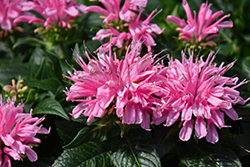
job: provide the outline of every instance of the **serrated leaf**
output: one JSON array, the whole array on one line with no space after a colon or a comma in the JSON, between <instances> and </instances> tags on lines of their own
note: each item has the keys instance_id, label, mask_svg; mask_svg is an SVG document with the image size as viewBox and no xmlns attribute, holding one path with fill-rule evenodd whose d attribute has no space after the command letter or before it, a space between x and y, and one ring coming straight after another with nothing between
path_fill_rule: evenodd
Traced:
<instances>
[{"instance_id":1,"label":"serrated leaf","mask_svg":"<svg viewBox=\"0 0 250 167\"><path fill-rule=\"evenodd\" d=\"M157 154L150 134L151 133L141 129L131 129L127 134L126 132L123 138L119 137L116 138L112 141L111 141L114 152L112 155L112 160L114 164L114 166L119 167L128 167L126 166L133 167L159 167L161 166L160 159Z\"/></svg>"},{"instance_id":2,"label":"serrated leaf","mask_svg":"<svg viewBox=\"0 0 250 167\"><path fill-rule=\"evenodd\" d=\"M105 143L97 142L89 142L85 143L80 146L73 148L64 150L63 152L57 159L52 166L53 167L108 167L112 166L110 156L111 152L110 150Z\"/></svg>"},{"instance_id":3,"label":"serrated leaf","mask_svg":"<svg viewBox=\"0 0 250 167\"><path fill-rule=\"evenodd\" d=\"M58 103L55 99L51 97L48 97L38 103L38 105L34 108L33 113L34 114L50 114L59 116L67 120L71 120L70 119L68 115L64 110L60 104L61 103Z\"/></svg>"},{"instance_id":4,"label":"serrated leaf","mask_svg":"<svg viewBox=\"0 0 250 167\"><path fill-rule=\"evenodd\" d=\"M226 166L230 167L234 166L235 167L242 167L241 163L236 155L231 149L223 147L218 144L213 144L205 142L203 144L202 142L198 144L194 143L194 141L189 141L189 142L181 144L178 149L178 153L183 164L187 166L198 166L203 167L201 166L208 167L219 167L221 166L226 167Z\"/></svg>"}]
</instances>

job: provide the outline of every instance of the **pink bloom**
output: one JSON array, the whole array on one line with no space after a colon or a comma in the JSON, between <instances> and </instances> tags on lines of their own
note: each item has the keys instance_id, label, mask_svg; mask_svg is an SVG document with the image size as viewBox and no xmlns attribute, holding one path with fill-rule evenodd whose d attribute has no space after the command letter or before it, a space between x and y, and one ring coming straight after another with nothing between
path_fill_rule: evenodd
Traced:
<instances>
[{"instance_id":1,"label":"pink bloom","mask_svg":"<svg viewBox=\"0 0 250 167\"><path fill-rule=\"evenodd\" d=\"M26 154L30 161L37 161L37 155L32 149L32 144L36 144L42 141L34 136L37 134L48 134L50 131L41 126L43 125L38 126L39 123L44 120L36 117L32 118L31 111L30 114L23 113L23 109L24 105L20 105L16 107L14 105L14 101L9 101L4 105L1 98L0 111L0 132L1 150L0 154L3 159L0 160L0 166L11 166L10 159L11 156L15 160L20 160L22 159L21 155L25 155Z\"/></svg>"},{"instance_id":2,"label":"pink bloom","mask_svg":"<svg viewBox=\"0 0 250 167\"><path fill-rule=\"evenodd\" d=\"M22 4L22 10L25 11L34 11L40 14L43 18L43 19L39 18L34 15L26 15L18 17L14 22L16 23L21 22L25 22L32 23L34 22L43 24L46 27L50 27L51 24L56 25L60 27L66 27L71 28L70 21L71 21L75 18L81 15L78 10L85 12L85 6L77 3L72 0L35 0L31 1L28 1Z\"/></svg>"},{"instance_id":3,"label":"pink bloom","mask_svg":"<svg viewBox=\"0 0 250 167\"><path fill-rule=\"evenodd\" d=\"M12 29L12 27L14 27L18 30L20 30L20 28L16 27L15 26L13 22L15 18L16 18L22 14L21 5L23 1L24 0L11 0L13 1L7 0L1 0L0 3L0 29L5 30L3 31L8 31Z\"/></svg>"},{"instance_id":4,"label":"pink bloom","mask_svg":"<svg viewBox=\"0 0 250 167\"><path fill-rule=\"evenodd\" d=\"M152 56L149 54L138 58L137 51L138 46L130 52L127 52L124 60L117 60L115 53L113 56L110 50L109 56L104 52L99 52L98 59L90 59L88 55L89 63L85 64L81 57L77 57L78 64L82 67L83 71L74 70L74 74L70 74L68 78L75 82L66 93L67 95L67 101L71 100L80 102L73 110L72 116L76 118L83 113L84 116L88 116L88 123L95 117L103 117L107 112L111 113L116 109L116 116L122 118L122 124L141 124L141 127L148 130L150 126L150 115L152 112L153 105L160 103L160 99L159 99L150 95L159 92L160 88L153 83L155 74L157 71L157 67L152 64L153 62Z\"/></svg>"},{"instance_id":5,"label":"pink bloom","mask_svg":"<svg viewBox=\"0 0 250 167\"><path fill-rule=\"evenodd\" d=\"M218 68L214 62L215 56L212 57L212 53L208 55L207 61L203 61L202 56L199 61L197 57L194 63L192 53L188 60L183 53L182 58L182 62L175 60L175 61L171 59L167 68L165 75L161 80L165 80L161 86L166 90L166 94L162 96L163 110L162 117L153 119L153 123L157 124L157 125L165 121L167 126L170 126L177 121L181 120L182 129L181 130L179 136L181 140L185 141L189 140L194 128L196 137L201 138L206 137L208 142L215 143L218 141L218 134L215 127L220 128L226 127L224 120L224 113L233 120L238 120L239 118L237 112L232 108L236 103L243 104L248 100L241 99L239 92L235 89L246 82L245 81L238 83L238 77L233 78L224 76L223 75L229 68L233 66L234 62L226 66L223 66L223 62Z\"/></svg>"},{"instance_id":6,"label":"pink bloom","mask_svg":"<svg viewBox=\"0 0 250 167\"><path fill-rule=\"evenodd\" d=\"M194 12L194 17L193 17L189 6L186 0L183 0L182 4L185 10L187 17L187 23L181 19L175 16L168 16L166 20L171 21L179 25L182 28L177 28L176 30L181 32L179 35L179 39L184 40L188 42L190 41L193 42L199 42L204 41L202 40L208 41L213 38L220 36L216 33L222 28L233 27L233 22L231 21L221 21L230 16L230 14L226 15L225 15L218 20L217 21L215 20L224 14L224 12L223 11L219 11L213 14L212 15L212 11L210 8L212 4L204 3L202 4L198 13L198 17L196 17L196 12ZM216 45L214 42L210 41L209 45Z\"/></svg>"},{"instance_id":7,"label":"pink bloom","mask_svg":"<svg viewBox=\"0 0 250 167\"><path fill-rule=\"evenodd\" d=\"M150 23L152 17L155 12L154 10L144 21L140 17L143 10L147 3L147 0L126 0L121 8L121 0L99 0L103 5L107 9L104 9L98 6L90 6L86 8L86 12L96 12L106 16L103 22L106 25L107 29L102 29L98 31L96 35L93 39L102 41L105 38L110 38L109 42L102 45L98 50L108 48L111 46L115 45L119 48L124 47L124 42L126 49L132 40L134 44L138 43L139 41L146 45L149 51L151 51L151 47L156 45L154 40L155 34L161 34L163 30L162 30L155 24ZM141 14L138 15L133 11L137 11Z\"/></svg>"},{"instance_id":8,"label":"pink bloom","mask_svg":"<svg viewBox=\"0 0 250 167\"><path fill-rule=\"evenodd\" d=\"M133 0L127 0L125 1L123 6L121 10L121 0L99 0L103 5L105 8L105 9L95 5L86 7L85 11L88 12L94 12L99 13L106 16L104 23L106 23L111 20L116 20L118 23L118 19L120 18L125 21L129 21L128 22L136 15L135 13L131 11L131 9L136 11L137 10L141 9L141 8L146 6L147 2L147 0L141 0L137 1Z\"/></svg>"},{"instance_id":9,"label":"pink bloom","mask_svg":"<svg viewBox=\"0 0 250 167\"><path fill-rule=\"evenodd\" d=\"M151 24L150 21L152 17L156 10L155 9L143 22L140 18L141 12L133 22L130 22L129 30L133 38L133 42L138 43L136 42L140 41L147 47L148 51L151 51L151 46L155 46L156 44L153 38L154 37L156 37L157 36L153 33L160 34L162 33L164 29L162 30L159 28L157 24Z\"/></svg>"}]
</instances>

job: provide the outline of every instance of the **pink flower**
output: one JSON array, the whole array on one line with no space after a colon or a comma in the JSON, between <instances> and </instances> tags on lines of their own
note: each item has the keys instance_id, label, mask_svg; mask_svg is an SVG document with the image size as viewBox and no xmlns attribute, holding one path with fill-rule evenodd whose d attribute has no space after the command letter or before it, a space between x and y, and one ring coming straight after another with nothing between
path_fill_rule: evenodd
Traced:
<instances>
[{"instance_id":1,"label":"pink flower","mask_svg":"<svg viewBox=\"0 0 250 167\"><path fill-rule=\"evenodd\" d=\"M165 75L162 79L164 81L161 86L166 90L166 94L162 96L163 110L162 117L152 119L154 123L157 125L165 121L167 126L170 126L180 119L182 127L179 136L181 140L185 141L189 140L194 128L196 137L201 138L206 137L207 142L216 143L219 139L216 127L220 129L226 127L224 120L224 113L233 120L237 120L240 119L237 114L232 105L238 104L243 104L248 100L244 100L240 97L240 93L235 89L245 83L245 81L238 83L238 78L227 77L223 75L229 68L233 66L234 62L226 66L223 66L223 62L219 67L213 61L215 56L212 57L212 53L209 54L207 59L203 62L202 56L199 61L197 57L194 63L193 61L193 53L188 60L183 53L182 56L182 62L171 59L167 68Z\"/></svg>"},{"instance_id":2,"label":"pink flower","mask_svg":"<svg viewBox=\"0 0 250 167\"><path fill-rule=\"evenodd\" d=\"M40 14L43 18L43 19L39 18L34 15L24 15L17 18L14 22L16 23L21 22L25 22L32 23L34 22L43 24L46 27L50 27L51 24L61 27L64 27L71 28L70 22L75 18L81 16L81 15L78 10L80 10L85 13L85 6L77 3L73 0L34 0L32 1L28 1L22 4L22 10L25 11L34 11Z\"/></svg>"},{"instance_id":3,"label":"pink flower","mask_svg":"<svg viewBox=\"0 0 250 167\"><path fill-rule=\"evenodd\" d=\"M106 23L111 20L116 20L117 23L119 18L121 18L121 19L129 22L136 14L130 10L136 10L134 11L141 9L141 8L146 6L147 2L147 0L141 0L137 1L133 0L127 0L125 1L123 6L121 10L121 0L99 0L103 5L106 9L104 9L98 6L94 6L96 5L86 7L85 11L88 12L94 12L99 13L106 16L104 23Z\"/></svg>"},{"instance_id":4,"label":"pink flower","mask_svg":"<svg viewBox=\"0 0 250 167\"><path fill-rule=\"evenodd\" d=\"M210 8L212 4L204 3L202 4L198 13L198 17L196 17L196 12L194 12L194 17L193 17L189 6L186 0L183 0L182 4L185 10L187 17L187 23L181 19L175 16L167 16L167 20L175 23L179 25L181 28L177 28L176 30L182 32L178 35L180 40L184 40L188 42L195 42L193 43L204 41L209 41L208 45L217 45L213 42L209 40L215 37L216 37L220 36L217 34L220 28L221 29L222 28L233 27L233 22L231 21L221 21L230 16L230 14L226 15L225 15L218 20L214 21L225 13L222 11L217 11L216 13L212 14L212 10Z\"/></svg>"},{"instance_id":5,"label":"pink flower","mask_svg":"<svg viewBox=\"0 0 250 167\"><path fill-rule=\"evenodd\" d=\"M134 43L136 43L139 41L140 41L147 47L148 51L151 51L151 46L155 46L156 44L153 38L157 36L153 33L159 34L158 35L162 33L164 29L162 30L159 28L157 24L151 24L150 22L153 15L156 11L155 9L143 22L140 17L141 13L137 17L134 21L130 22L129 30L131 34Z\"/></svg>"},{"instance_id":6,"label":"pink flower","mask_svg":"<svg viewBox=\"0 0 250 167\"><path fill-rule=\"evenodd\" d=\"M22 14L21 5L23 1L24 0L11 0L13 1L5 0L1 0L0 3L0 28L5 31L9 31L10 30L14 27L15 29L20 30L20 27L15 27L15 24L13 23L14 19L21 15Z\"/></svg>"},{"instance_id":7,"label":"pink flower","mask_svg":"<svg viewBox=\"0 0 250 167\"><path fill-rule=\"evenodd\" d=\"M141 42L147 46L149 52L151 51L151 47L156 45L154 40L155 34L161 34L163 30L162 30L155 24L151 24L150 22L155 11L152 12L144 21L141 19L141 13L146 5L148 0L141 0L137 1L133 0L126 0L121 8L121 0L99 0L103 5L107 9L104 9L98 6L90 6L86 8L86 12L96 12L106 16L103 22L106 27L98 31L96 35L93 39L101 41L106 38L110 38L109 42L102 45L98 50L108 48L111 46L115 45L119 48L125 47L126 49L131 41L135 44ZM140 14L138 15L133 11L138 11Z\"/></svg>"},{"instance_id":8,"label":"pink flower","mask_svg":"<svg viewBox=\"0 0 250 167\"><path fill-rule=\"evenodd\" d=\"M27 113L23 113L23 109L24 105L20 105L16 107L14 105L14 101L9 101L4 105L1 98L0 111L0 136L1 146L0 156L1 154L0 166L11 166L10 157L11 157L15 160L22 160L22 155L26 154L30 161L37 161L37 156L36 152L32 150L32 144L36 144L42 141L34 136L37 134L48 134L50 131L41 126L43 125L38 126L39 123L44 120L36 117L32 118L32 113L28 114Z\"/></svg>"},{"instance_id":9,"label":"pink flower","mask_svg":"<svg viewBox=\"0 0 250 167\"><path fill-rule=\"evenodd\" d=\"M86 55L89 59L89 63L85 64L81 57L77 57L78 64L82 67L83 71L74 70L74 74L69 73L70 75L68 78L75 82L66 93L67 95L67 101L71 100L81 102L72 110L72 117L78 118L82 112L84 116L88 116L88 123L95 117L103 117L108 112L109 114L116 110L116 115L121 118L123 124L141 124L141 127L148 130L150 126L150 116L152 113L152 109L154 105L160 103L160 99L159 99L150 95L159 92L161 88L156 86L153 81L157 81L153 79L157 70L157 66L154 66L152 56L149 54L139 58L137 52L138 45L130 52L126 53L124 60L117 60L115 53L113 56L110 50L109 56L104 52L99 52L98 59L90 59L87 53Z\"/></svg>"}]
</instances>

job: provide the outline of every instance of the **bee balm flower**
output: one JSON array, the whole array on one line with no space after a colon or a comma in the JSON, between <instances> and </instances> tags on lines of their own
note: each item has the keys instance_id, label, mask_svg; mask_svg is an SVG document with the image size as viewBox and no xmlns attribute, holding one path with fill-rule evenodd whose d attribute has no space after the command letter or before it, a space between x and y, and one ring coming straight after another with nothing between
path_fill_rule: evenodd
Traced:
<instances>
[{"instance_id":1,"label":"bee balm flower","mask_svg":"<svg viewBox=\"0 0 250 167\"><path fill-rule=\"evenodd\" d=\"M11 157L15 160L21 160L25 154L32 162L37 160L37 156L36 152L32 150L32 144L36 144L42 141L34 136L37 134L48 134L50 131L50 129L48 130L43 127L37 125L43 120L36 117L32 118L31 114L23 113L23 106L25 105L20 105L16 107L14 105L14 101L9 101L4 105L1 98L0 111L0 140L1 144L0 148L0 153L1 157L0 162L0 166L11 166Z\"/></svg>"},{"instance_id":2,"label":"bee balm flower","mask_svg":"<svg viewBox=\"0 0 250 167\"><path fill-rule=\"evenodd\" d=\"M25 11L34 11L40 14L43 18L39 18L34 15L23 15L14 20L15 23L22 22L34 23L33 22L39 23L44 25L44 27L49 27L52 25L50 24L61 27L66 27L70 29L71 27L70 21L75 18L81 15L78 10L80 10L84 13L85 6L77 3L73 0L35 0L31 1L28 1L24 3L23 4L22 10Z\"/></svg>"},{"instance_id":3,"label":"bee balm flower","mask_svg":"<svg viewBox=\"0 0 250 167\"><path fill-rule=\"evenodd\" d=\"M110 1L99 0L103 5L106 9L102 8L98 6L91 6L87 7L85 11L90 12L94 12L102 14L105 18L103 22L105 28L98 31L96 35L93 39L101 41L106 38L110 38L109 42L102 45L98 50L100 50L100 48L108 50L107 48L114 45L119 48L123 48L127 49L130 42L136 44L141 41L148 49L148 51L151 51L151 47L156 45L153 37L156 37L156 34L161 34L163 30L160 29L157 24L150 23L153 15L156 11L155 9L145 20L141 20L141 14L143 10L147 3L147 0L126 0L121 8L121 0L108 0ZM138 11L140 15L138 15L133 11Z\"/></svg>"},{"instance_id":4,"label":"bee balm flower","mask_svg":"<svg viewBox=\"0 0 250 167\"><path fill-rule=\"evenodd\" d=\"M240 93L235 89L245 83L245 81L238 83L238 77L229 77L223 76L228 69L233 66L234 62L226 66L223 66L223 62L219 67L213 61L215 58L211 52L205 62L201 57L200 59L196 58L195 62L193 62L193 54L188 60L183 53L182 62L171 59L167 68L166 74L164 82L166 91L167 93L162 99L164 112L162 113L162 117L158 118L154 118L153 122L158 125L163 122L166 122L165 126L170 126L178 120L180 120L182 128L179 134L179 138L184 141L189 140L194 128L195 134L198 138L206 137L207 142L216 143L219 139L216 127L220 129L226 127L224 120L224 116L225 114L233 120L239 120L238 113L234 110L233 105L237 104L243 104L248 100L244 100L240 97Z\"/></svg>"},{"instance_id":5,"label":"bee balm flower","mask_svg":"<svg viewBox=\"0 0 250 167\"><path fill-rule=\"evenodd\" d=\"M194 17L193 17L189 6L186 0L183 0L182 4L187 16L187 23L183 20L175 16L167 16L167 20L175 23L179 25L181 28L177 28L176 30L182 32L178 35L180 40L184 40L188 42L194 43L204 42L201 44L205 45L209 45L216 46L215 42L210 41L212 38L220 36L217 34L220 28L229 28L233 27L233 22L231 21L221 21L230 16L230 14L226 15L225 15L216 21L216 19L223 15L225 13L222 11L217 11L216 13L212 14L212 12L210 8L212 4L204 3L202 4L198 13L198 17L196 17L196 12L194 12Z\"/></svg>"},{"instance_id":6,"label":"bee balm flower","mask_svg":"<svg viewBox=\"0 0 250 167\"><path fill-rule=\"evenodd\" d=\"M72 115L76 118L82 114L85 116L89 116L87 122L91 122L94 117L103 117L108 112L116 111L117 117L121 118L123 124L141 124L141 127L148 130L150 126L150 115L153 114L151 110L155 104L160 103L160 99L150 95L161 90L162 89L154 84L154 75L157 71L157 67L153 65L153 57L149 54L142 57L137 56L137 47L131 51L126 53L124 60L118 60L115 55L110 54L109 56L104 53L99 52L98 59L89 59L89 63L85 64L81 57L77 57L78 64L82 67L83 71L74 70L74 74L70 74L69 79L75 82L66 93L67 97L67 101L73 100L74 101L81 102L72 110Z\"/></svg>"},{"instance_id":7,"label":"bee balm flower","mask_svg":"<svg viewBox=\"0 0 250 167\"><path fill-rule=\"evenodd\" d=\"M22 29L21 27L17 27L14 23L14 21L15 19L23 14L22 11L22 6L23 0L10 0L12 1L6 0L1 0L0 3L0 31L3 30L0 34L0 37L4 35L7 31L10 31L13 27L15 30L22 31Z\"/></svg>"}]
</instances>

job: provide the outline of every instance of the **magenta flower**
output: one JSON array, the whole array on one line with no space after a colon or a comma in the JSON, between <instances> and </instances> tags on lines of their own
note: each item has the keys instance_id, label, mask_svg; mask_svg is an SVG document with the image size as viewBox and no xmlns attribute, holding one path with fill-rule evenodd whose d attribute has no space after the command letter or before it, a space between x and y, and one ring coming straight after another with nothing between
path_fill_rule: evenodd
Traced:
<instances>
[{"instance_id":1,"label":"magenta flower","mask_svg":"<svg viewBox=\"0 0 250 167\"><path fill-rule=\"evenodd\" d=\"M202 44L204 44L213 45L211 46L216 46L215 42L210 41L212 38L220 36L217 34L220 28L229 28L233 27L233 22L231 21L222 21L226 18L230 16L230 14L226 15L225 15L216 21L216 19L223 15L225 13L222 11L217 11L216 13L212 14L212 10L210 8L212 4L204 3L202 4L198 13L198 17L196 17L196 12L194 12L194 17L193 17L189 6L186 0L183 0L182 4L187 16L187 23L183 20L175 16L167 16L167 20L175 23L179 25L181 28L177 28L176 30L181 32L179 35L179 40L185 40L185 41L194 43L203 41L206 42Z\"/></svg>"},{"instance_id":2,"label":"magenta flower","mask_svg":"<svg viewBox=\"0 0 250 167\"><path fill-rule=\"evenodd\" d=\"M74 101L81 102L72 110L72 116L76 118L82 114L85 116L89 116L87 122L91 122L94 117L103 117L107 112L112 113L115 109L117 117L121 118L123 124L141 124L141 127L148 130L150 126L150 115L152 112L153 105L160 103L160 99L159 99L150 95L160 91L161 88L156 86L153 82L154 75L157 71L157 67L152 64L153 60L150 54L143 56L142 58L137 56L137 47L130 52L127 52L124 60L118 60L115 55L107 55L103 52L99 52L98 59L90 59L88 55L89 63L85 64L81 57L77 57L78 64L82 67L83 71L74 70L74 74L69 73L70 75L68 78L75 82L66 93L67 95L67 101L73 100Z\"/></svg>"},{"instance_id":3,"label":"magenta flower","mask_svg":"<svg viewBox=\"0 0 250 167\"><path fill-rule=\"evenodd\" d=\"M246 82L245 81L238 83L238 78L227 77L223 75L229 68L233 66L234 62L226 66L223 66L223 62L218 68L214 62L215 56L212 57L212 52L208 57L206 61L203 61L202 57L198 61L198 56L193 64L193 55L191 54L189 59L187 60L183 52L182 62L176 60L174 61L171 59L167 68L166 74L163 78L164 81L161 86L168 92L162 98L164 112L163 112L161 117L153 119L153 123L157 125L163 122L166 122L165 126L170 126L180 119L182 128L179 134L179 138L184 141L189 140L194 128L195 134L198 138L206 137L207 142L216 143L219 139L216 127L220 129L226 127L224 120L224 113L233 120L237 120L240 119L233 107L236 103L243 104L247 101L242 99L239 92L235 89Z\"/></svg>"},{"instance_id":4,"label":"magenta flower","mask_svg":"<svg viewBox=\"0 0 250 167\"><path fill-rule=\"evenodd\" d=\"M94 12L99 13L106 16L103 22L105 24L105 28L98 31L96 35L93 39L102 41L103 39L107 38L111 39L107 43L103 44L98 50L108 48L111 46L115 45L119 48L123 47L127 48L132 39L134 43L142 42L148 49L148 51L151 51L151 47L156 45L154 40L155 34L161 34L163 30L162 30L155 24L150 23L152 17L155 12L154 10L144 21L140 18L143 9L147 4L147 0L141 0L137 1L133 0L126 0L121 8L121 0L108 0L110 1L99 0L103 5L107 9L104 9L98 6L90 6L86 8L85 12ZM138 15L133 11L138 11L140 14Z\"/></svg>"},{"instance_id":5,"label":"magenta flower","mask_svg":"<svg viewBox=\"0 0 250 167\"><path fill-rule=\"evenodd\" d=\"M81 16L79 12L80 9L83 12L85 12L85 6L81 4L76 3L74 0L35 0L31 1L28 1L24 3L23 4L22 10L25 11L34 11L40 14L43 18L43 19L39 18L34 15L24 15L17 18L14 22L16 23L20 22L24 22L33 23L33 22L40 23L44 25L44 27L49 27L52 25L50 24L55 25L61 27L66 27L70 29L72 27L71 26L70 22L75 18Z\"/></svg>"},{"instance_id":6,"label":"magenta flower","mask_svg":"<svg viewBox=\"0 0 250 167\"><path fill-rule=\"evenodd\" d=\"M11 0L13 1L7 0L1 0L0 3L0 29L5 30L3 31L8 31L12 29L14 27L15 30L22 31L22 28L20 27L15 26L14 22L13 24L14 19L22 15L22 9L21 11L22 6L21 5L23 1L24 0Z\"/></svg>"},{"instance_id":7,"label":"magenta flower","mask_svg":"<svg viewBox=\"0 0 250 167\"><path fill-rule=\"evenodd\" d=\"M32 144L36 144L42 141L34 136L37 134L48 134L50 131L41 126L43 125L38 126L39 123L44 120L36 117L32 118L32 113L28 114L27 113L23 113L23 109L24 105L20 105L16 107L14 105L14 101L9 101L4 105L1 98L0 111L0 140L1 144L0 148L0 153L1 157L0 162L0 166L11 166L11 161L10 157L16 160L21 160L25 154L32 162L37 160L37 156L36 152L32 150Z\"/></svg>"}]
</instances>

